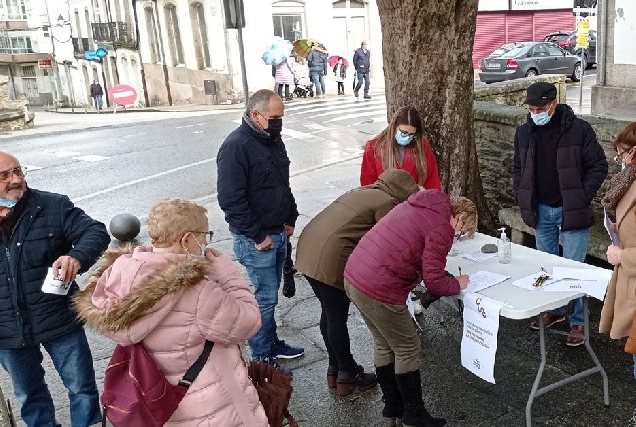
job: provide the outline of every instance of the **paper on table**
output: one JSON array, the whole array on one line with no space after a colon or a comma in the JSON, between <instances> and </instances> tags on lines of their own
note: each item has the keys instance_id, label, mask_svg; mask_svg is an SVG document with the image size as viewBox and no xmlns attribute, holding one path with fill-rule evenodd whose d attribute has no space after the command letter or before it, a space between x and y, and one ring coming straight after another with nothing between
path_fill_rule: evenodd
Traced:
<instances>
[{"instance_id":1,"label":"paper on table","mask_svg":"<svg viewBox=\"0 0 636 427\"><path fill-rule=\"evenodd\" d=\"M558 281L553 274L551 279L546 280L542 285L538 287L533 285L536 281L541 275L546 274L543 270L533 274L519 279L511 283L515 286L525 289L529 290L534 291L540 290L541 288Z\"/></svg>"},{"instance_id":2,"label":"paper on table","mask_svg":"<svg viewBox=\"0 0 636 427\"><path fill-rule=\"evenodd\" d=\"M604 300L608 285L608 281L594 281L560 280L562 281L555 282L547 286L542 287L542 291L571 291L584 293L601 301Z\"/></svg>"},{"instance_id":3,"label":"paper on table","mask_svg":"<svg viewBox=\"0 0 636 427\"><path fill-rule=\"evenodd\" d=\"M613 245L618 245L618 237L616 233L613 228L613 225L607 213L607 209L604 209L604 224L607 231L611 240Z\"/></svg>"},{"instance_id":4,"label":"paper on table","mask_svg":"<svg viewBox=\"0 0 636 427\"><path fill-rule=\"evenodd\" d=\"M485 271L480 271L470 276L470 280L467 288L462 291L462 294L471 293L476 293L491 286L495 285L504 281L510 278L510 276L506 276Z\"/></svg>"},{"instance_id":5,"label":"paper on table","mask_svg":"<svg viewBox=\"0 0 636 427\"><path fill-rule=\"evenodd\" d=\"M497 256L497 253L484 253L480 251L475 251L468 253L464 253L461 255L462 257L476 262L483 261L490 259Z\"/></svg>"},{"instance_id":6,"label":"paper on table","mask_svg":"<svg viewBox=\"0 0 636 427\"><path fill-rule=\"evenodd\" d=\"M553 277L558 280L567 279L587 281L609 281L611 278L612 270L602 269L569 268L566 267L553 267Z\"/></svg>"}]
</instances>

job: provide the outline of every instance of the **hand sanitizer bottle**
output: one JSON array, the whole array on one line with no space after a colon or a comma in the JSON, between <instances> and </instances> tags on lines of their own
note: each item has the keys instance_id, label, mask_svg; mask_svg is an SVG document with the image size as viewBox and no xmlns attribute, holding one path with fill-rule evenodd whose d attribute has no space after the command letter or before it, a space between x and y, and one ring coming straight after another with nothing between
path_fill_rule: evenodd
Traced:
<instances>
[{"instance_id":1,"label":"hand sanitizer bottle","mask_svg":"<svg viewBox=\"0 0 636 427\"><path fill-rule=\"evenodd\" d=\"M498 241L497 240L498 254L499 262L503 264L509 264L511 261L511 242L507 237L505 232L505 228L500 228L501 235Z\"/></svg>"}]
</instances>

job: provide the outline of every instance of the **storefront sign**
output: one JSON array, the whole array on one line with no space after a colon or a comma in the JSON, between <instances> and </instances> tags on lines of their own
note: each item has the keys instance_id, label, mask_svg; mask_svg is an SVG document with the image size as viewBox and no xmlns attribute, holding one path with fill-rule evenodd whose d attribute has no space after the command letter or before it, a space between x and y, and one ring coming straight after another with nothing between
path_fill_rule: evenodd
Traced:
<instances>
[{"instance_id":1,"label":"storefront sign","mask_svg":"<svg viewBox=\"0 0 636 427\"><path fill-rule=\"evenodd\" d=\"M38 61L38 65L39 69L52 69L52 60L50 59L42 59Z\"/></svg>"},{"instance_id":2,"label":"storefront sign","mask_svg":"<svg viewBox=\"0 0 636 427\"><path fill-rule=\"evenodd\" d=\"M513 0L511 6L511 10L543 10L566 9L573 9L573 0Z\"/></svg>"},{"instance_id":3,"label":"storefront sign","mask_svg":"<svg viewBox=\"0 0 636 427\"><path fill-rule=\"evenodd\" d=\"M478 11L509 11L509 0L479 0L478 7Z\"/></svg>"}]
</instances>

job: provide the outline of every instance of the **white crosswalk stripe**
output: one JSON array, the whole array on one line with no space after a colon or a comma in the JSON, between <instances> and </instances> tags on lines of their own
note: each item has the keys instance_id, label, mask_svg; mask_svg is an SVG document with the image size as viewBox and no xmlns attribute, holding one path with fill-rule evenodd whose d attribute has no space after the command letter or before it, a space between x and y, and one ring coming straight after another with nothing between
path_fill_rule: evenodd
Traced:
<instances>
[{"instance_id":1,"label":"white crosswalk stripe","mask_svg":"<svg viewBox=\"0 0 636 427\"><path fill-rule=\"evenodd\" d=\"M384 96L376 96L370 100L364 100L360 98L329 98L322 100L315 100L299 101L298 104L285 104L285 118L295 121L316 121L326 126L329 124L334 125L355 126L367 123L386 123L386 101ZM308 125L306 126L313 131L319 131L324 130ZM353 121L353 124L346 121Z\"/></svg>"}]
</instances>

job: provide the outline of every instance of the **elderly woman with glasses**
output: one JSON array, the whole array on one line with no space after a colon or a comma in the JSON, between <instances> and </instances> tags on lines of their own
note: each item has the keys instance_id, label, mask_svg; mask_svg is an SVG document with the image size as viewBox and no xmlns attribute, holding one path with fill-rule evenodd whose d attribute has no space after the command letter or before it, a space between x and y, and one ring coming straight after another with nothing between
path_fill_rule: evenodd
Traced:
<instances>
[{"instance_id":1,"label":"elderly woman with glasses","mask_svg":"<svg viewBox=\"0 0 636 427\"><path fill-rule=\"evenodd\" d=\"M122 345L142 343L170 382L175 386L202 352L206 339L215 343L205 366L190 387L166 426L191 427L205 425L234 426L268 426L268 421L243 361L239 344L255 334L261 326L259 308L245 280L229 257L207 246L212 235L208 230L208 221L205 208L193 202L180 199L166 199L154 206L148 217L148 231L153 246L136 248L130 253L106 253L90 279L88 287L77 296L76 303L79 315L88 325Z\"/></svg>"},{"instance_id":2,"label":"elderly woman with glasses","mask_svg":"<svg viewBox=\"0 0 636 427\"><path fill-rule=\"evenodd\" d=\"M441 185L436 160L428 140L424 135L422 122L419 112L415 108L406 106L399 109L394 115L388 126L376 137L366 143L361 167L360 184L364 186L375 183L381 173L390 168L395 168L407 171L413 178L417 184L427 189L441 189Z\"/></svg>"}]
</instances>

